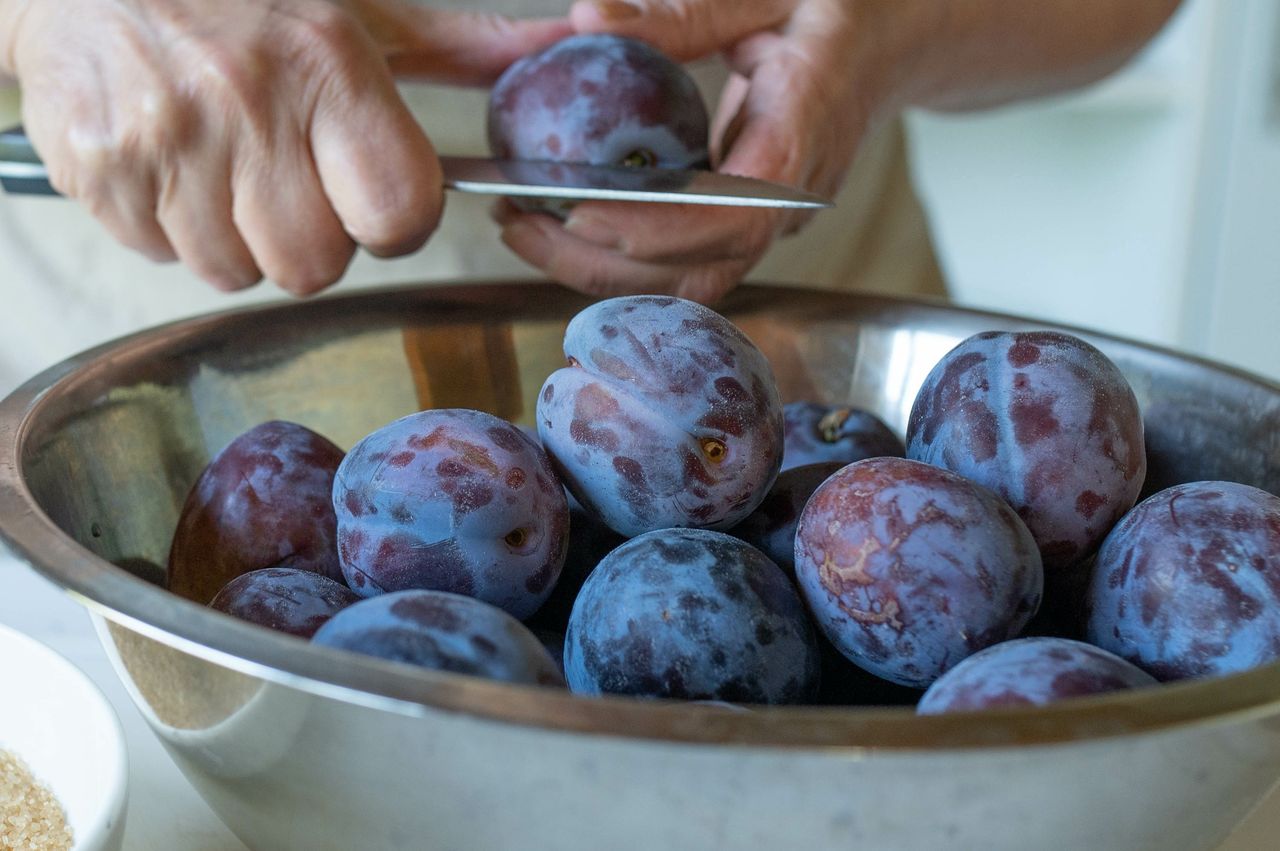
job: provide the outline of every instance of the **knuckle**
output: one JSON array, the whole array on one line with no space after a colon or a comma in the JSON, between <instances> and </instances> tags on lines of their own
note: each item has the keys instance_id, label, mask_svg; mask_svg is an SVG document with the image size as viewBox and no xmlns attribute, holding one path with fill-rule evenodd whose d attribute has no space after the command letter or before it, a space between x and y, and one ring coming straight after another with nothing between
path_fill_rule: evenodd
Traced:
<instances>
[{"instance_id":1,"label":"knuckle","mask_svg":"<svg viewBox=\"0 0 1280 851\"><path fill-rule=\"evenodd\" d=\"M299 48L314 55L348 57L357 47L363 35L359 22L353 15L337 4L326 2L310 4L305 13L294 19L294 37Z\"/></svg>"},{"instance_id":2,"label":"knuckle","mask_svg":"<svg viewBox=\"0 0 1280 851\"><path fill-rule=\"evenodd\" d=\"M319 292L331 286L341 278L353 252L348 250L340 254L336 252L316 259L306 264L300 263L281 267L270 275L271 279L282 289L296 296L308 296Z\"/></svg>"},{"instance_id":3,"label":"knuckle","mask_svg":"<svg viewBox=\"0 0 1280 851\"><path fill-rule=\"evenodd\" d=\"M376 204L349 227L350 236L369 251L379 256L397 256L409 253L420 248L438 224L440 215L439 199L426 194L404 193Z\"/></svg>"}]
</instances>

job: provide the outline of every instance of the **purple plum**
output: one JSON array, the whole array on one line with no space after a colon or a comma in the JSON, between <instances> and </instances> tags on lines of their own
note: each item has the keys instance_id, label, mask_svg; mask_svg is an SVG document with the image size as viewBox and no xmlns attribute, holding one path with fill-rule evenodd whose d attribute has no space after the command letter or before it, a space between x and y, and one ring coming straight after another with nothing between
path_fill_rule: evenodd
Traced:
<instances>
[{"instance_id":1,"label":"purple plum","mask_svg":"<svg viewBox=\"0 0 1280 851\"><path fill-rule=\"evenodd\" d=\"M907 429L907 458L942 466L993 490L1013 506L1036 538L1047 573L1076 569L1095 550L1110 529L1137 500L1146 472L1143 424L1135 394L1115 364L1093 346L1073 336L1055 331L985 332L966 339L947 354L930 372L913 405Z\"/></svg>"},{"instance_id":2,"label":"purple plum","mask_svg":"<svg viewBox=\"0 0 1280 851\"><path fill-rule=\"evenodd\" d=\"M868 458L885 456L904 457L905 449L903 443L884 422L869 412L850 407L825 405L813 402L801 401L787 404L784 408L784 452L782 470L824 462L839 462L843 465Z\"/></svg>"},{"instance_id":3,"label":"purple plum","mask_svg":"<svg viewBox=\"0 0 1280 851\"><path fill-rule=\"evenodd\" d=\"M1097 557L1088 593L1086 634L1089 641L1123 657L1163 681L1239 672L1280 659L1280 497L1243 484L1210 481L1179 485L1156 493L1135 507L1108 535Z\"/></svg>"},{"instance_id":4,"label":"purple plum","mask_svg":"<svg viewBox=\"0 0 1280 851\"><path fill-rule=\"evenodd\" d=\"M1086 643L1062 638L1033 637L1013 640L994 645L967 658L944 674L929 687L917 706L918 714L938 714L1006 707L1046 705L1061 700L1153 685L1158 682L1147 673L1111 653Z\"/></svg>"},{"instance_id":5,"label":"purple plum","mask_svg":"<svg viewBox=\"0 0 1280 851\"><path fill-rule=\"evenodd\" d=\"M170 591L205 605L232 579L248 572L279 565L308 570L341 582L343 575L337 554L334 512L330 500L335 472L343 459L342 450L322 436L296 423L270 420L239 435L210 461L191 489L183 507L170 549L167 584Z\"/></svg>"},{"instance_id":6,"label":"purple plum","mask_svg":"<svg viewBox=\"0 0 1280 851\"><path fill-rule=\"evenodd\" d=\"M654 48L636 40L605 34L574 35L511 65L492 88L488 112L488 137L491 150L498 158L634 166L656 166L674 169L700 168L708 165L708 115L695 83L683 69Z\"/></svg>"},{"instance_id":7,"label":"purple plum","mask_svg":"<svg viewBox=\"0 0 1280 851\"><path fill-rule=\"evenodd\" d=\"M506 682L563 687L564 682L558 666L538 639L523 625L502 610L474 598L438 591L413 590L390 593L360 601L338 613L314 634L313 643L432 669L460 673Z\"/></svg>"},{"instance_id":8,"label":"purple plum","mask_svg":"<svg viewBox=\"0 0 1280 851\"><path fill-rule=\"evenodd\" d=\"M336 613L361 599L345 585L311 571L282 567L251 571L232 580L210 601L211 608L261 626L308 639Z\"/></svg>"},{"instance_id":9,"label":"purple plum","mask_svg":"<svg viewBox=\"0 0 1280 851\"><path fill-rule=\"evenodd\" d=\"M795 538L796 579L821 630L845 656L871 673L901 685L923 689L966 656L1018 634L1039 608L1043 584L1042 564L1032 536L1018 516L993 493L947 470L904 459L876 458L850 464L821 484L804 509Z\"/></svg>"},{"instance_id":10,"label":"purple plum","mask_svg":"<svg viewBox=\"0 0 1280 851\"><path fill-rule=\"evenodd\" d=\"M727 530L751 513L767 493L778 472L782 453L782 408L769 364L761 352L732 323L697 303L669 297L631 296L603 300L582 311L567 326L564 349L570 365L553 373L544 383L537 406L538 433L567 488L586 509L625 537L674 526Z\"/></svg>"},{"instance_id":11,"label":"purple plum","mask_svg":"<svg viewBox=\"0 0 1280 851\"><path fill-rule=\"evenodd\" d=\"M412 588L446 591L476 597L523 619L533 613L549 596L563 566L568 532L568 511L563 490L541 448L516 427L487 413L461 409L429 410L404 417L368 435L353 448L339 468L332 493L338 520L338 550L349 587L364 597Z\"/></svg>"},{"instance_id":12,"label":"purple plum","mask_svg":"<svg viewBox=\"0 0 1280 851\"><path fill-rule=\"evenodd\" d=\"M585 694L603 693L737 703L804 703L812 700L819 684L820 668L817 641L797 593L778 567L760 552L732 536L704 530L672 529L644 534L622 545L602 561L586 582L572 611L565 646L565 670L571 690Z\"/></svg>"}]
</instances>

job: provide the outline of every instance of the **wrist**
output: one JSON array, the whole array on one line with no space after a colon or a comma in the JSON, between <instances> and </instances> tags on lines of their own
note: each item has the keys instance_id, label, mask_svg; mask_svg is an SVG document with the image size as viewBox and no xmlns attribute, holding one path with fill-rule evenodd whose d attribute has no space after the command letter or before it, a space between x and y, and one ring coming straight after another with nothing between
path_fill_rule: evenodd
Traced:
<instances>
[{"instance_id":1,"label":"wrist","mask_svg":"<svg viewBox=\"0 0 1280 851\"><path fill-rule=\"evenodd\" d=\"M936 85L932 68L947 3L932 0L845 0L852 26L850 36L853 78L865 95L869 122L878 124L896 118L907 107L927 105L934 96Z\"/></svg>"}]
</instances>

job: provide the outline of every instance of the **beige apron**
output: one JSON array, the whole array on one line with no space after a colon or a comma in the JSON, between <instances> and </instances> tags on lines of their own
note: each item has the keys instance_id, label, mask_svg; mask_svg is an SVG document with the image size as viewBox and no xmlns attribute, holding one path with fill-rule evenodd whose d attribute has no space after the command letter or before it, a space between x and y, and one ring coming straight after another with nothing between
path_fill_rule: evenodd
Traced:
<instances>
[{"instance_id":1,"label":"beige apron","mask_svg":"<svg viewBox=\"0 0 1280 851\"><path fill-rule=\"evenodd\" d=\"M180 265L155 265L113 242L90 216L73 203L54 199L8 198L0 200L0 394L53 362L102 341L181 316L282 297L269 283L233 296L215 292ZM901 128L897 122L867 141L834 209L820 213L799 235L779 241L749 279L834 288L937 295L945 293L930 245L924 215L910 185ZM450 279L529 278L537 273L505 249L487 212L492 199L450 193L440 229L422 252L389 262L359 254L341 283L330 292L347 292L363 286ZM404 95L439 150L446 153L484 153L485 92L406 85ZM566 4L553 0L506 0L507 11L547 15ZM694 71L712 104L724 74L717 64L702 63ZM12 101L0 114L6 126L17 121Z\"/></svg>"}]
</instances>

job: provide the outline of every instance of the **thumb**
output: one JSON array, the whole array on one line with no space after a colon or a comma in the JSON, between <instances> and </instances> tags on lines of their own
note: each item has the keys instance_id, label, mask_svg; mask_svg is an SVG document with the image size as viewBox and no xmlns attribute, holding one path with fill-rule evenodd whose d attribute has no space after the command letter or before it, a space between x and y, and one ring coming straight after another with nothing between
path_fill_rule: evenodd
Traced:
<instances>
[{"instance_id":1,"label":"thumb","mask_svg":"<svg viewBox=\"0 0 1280 851\"><path fill-rule=\"evenodd\" d=\"M635 38L649 43L678 61L689 61L719 52L748 35L780 24L790 15L798 0L734 0L730 3L719 0L577 0L571 8L570 18L576 32L605 32Z\"/></svg>"},{"instance_id":2,"label":"thumb","mask_svg":"<svg viewBox=\"0 0 1280 851\"><path fill-rule=\"evenodd\" d=\"M357 14L381 48L393 73L400 76L461 85L489 86L511 63L574 33L568 19L554 18L522 20L489 13L447 11L379 0L366 0L357 5Z\"/></svg>"}]
</instances>

